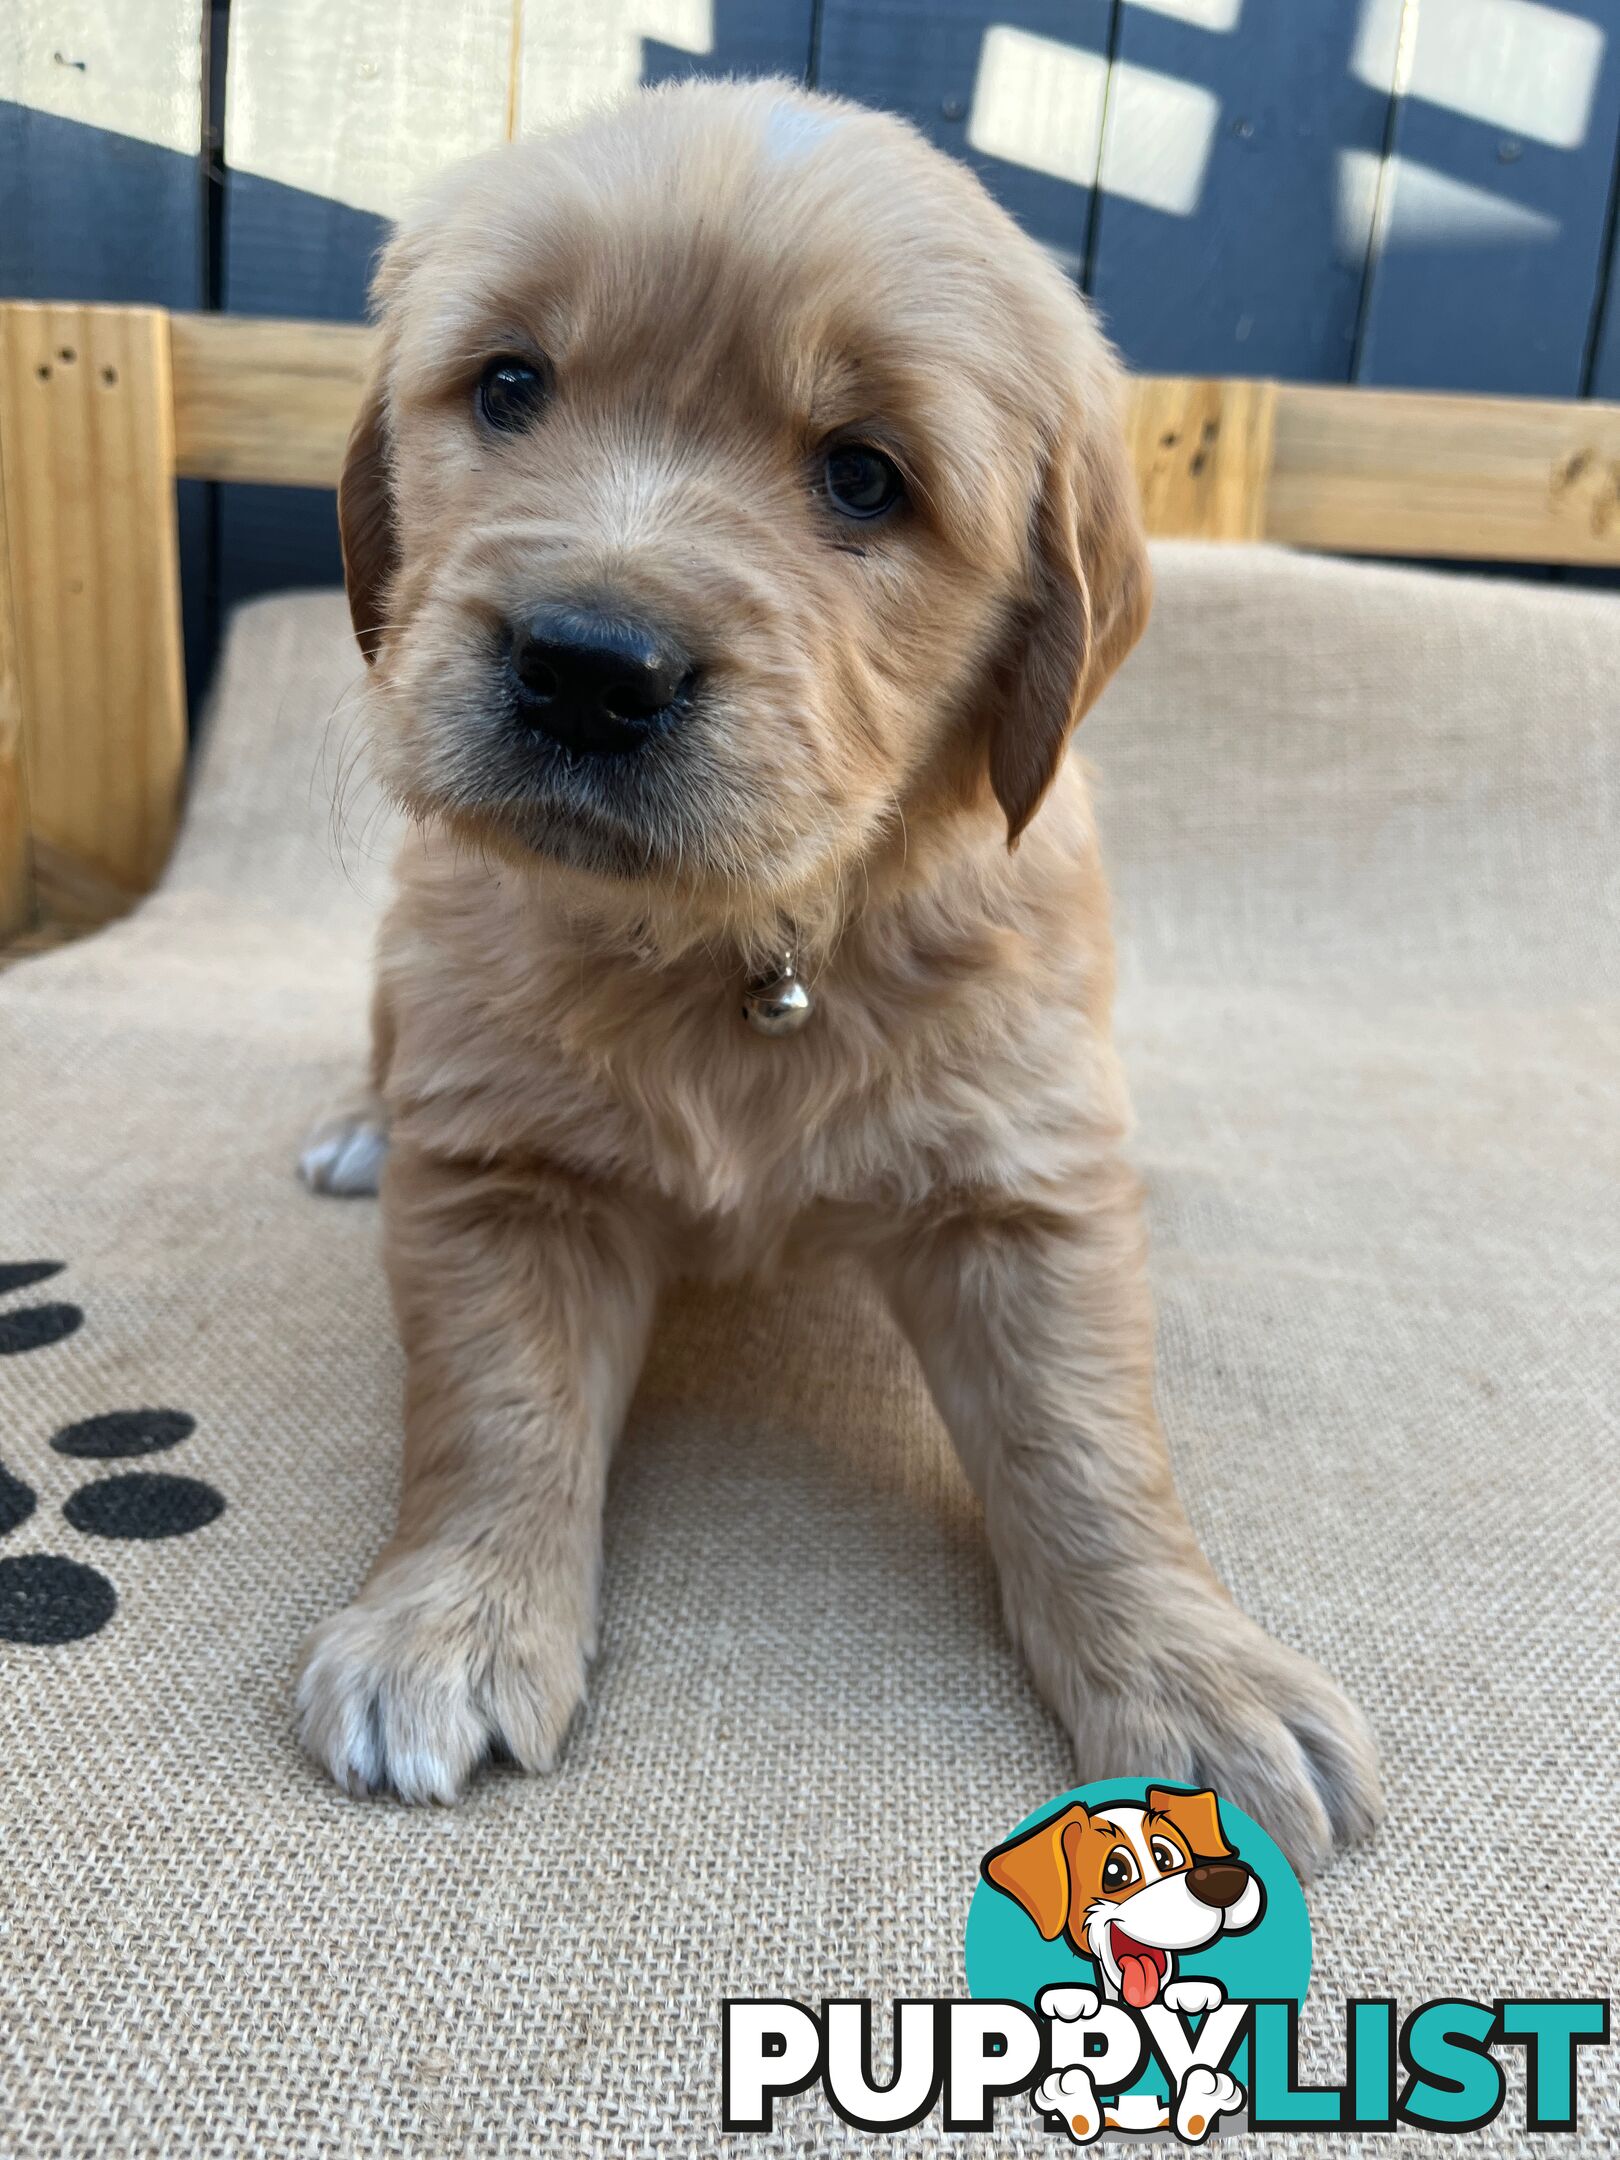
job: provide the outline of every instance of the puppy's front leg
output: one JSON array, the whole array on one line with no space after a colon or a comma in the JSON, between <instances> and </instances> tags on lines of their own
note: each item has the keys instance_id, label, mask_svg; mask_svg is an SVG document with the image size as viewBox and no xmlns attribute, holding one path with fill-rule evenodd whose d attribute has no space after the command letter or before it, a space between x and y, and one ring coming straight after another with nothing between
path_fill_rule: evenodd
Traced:
<instances>
[{"instance_id":1,"label":"puppy's front leg","mask_svg":"<svg viewBox=\"0 0 1620 2160\"><path fill-rule=\"evenodd\" d=\"M318 1629L305 1649L297 1697L304 1743L349 1791L391 1790L407 1800L452 1800L482 1757L501 1749L529 1769L548 1768L583 1690L586 1658L593 1652L606 1466L643 1356L660 1270L656 1229L618 1194L546 1168L478 1169L446 1165L407 1145L395 1151L383 1189L389 1275L407 1362L403 1488L397 1529L355 1603Z\"/></svg>"},{"instance_id":2,"label":"puppy's front leg","mask_svg":"<svg viewBox=\"0 0 1620 2160\"><path fill-rule=\"evenodd\" d=\"M1236 1608L1201 1555L1174 1486L1152 1399L1150 1314L1136 1183L1120 1165L1090 1169L1059 1196L997 1210L976 1205L908 1230L879 1256L897 1314L915 1344L937 1403L984 1506L1009 1624L1041 1691L1072 1735L1083 1779L1139 1774L1185 1778L1214 1788L1269 1828L1304 1873L1323 1862L1335 1842L1368 1832L1380 1810L1375 1754L1361 1718L1333 1683L1306 1659L1274 1642Z\"/></svg>"}]
</instances>

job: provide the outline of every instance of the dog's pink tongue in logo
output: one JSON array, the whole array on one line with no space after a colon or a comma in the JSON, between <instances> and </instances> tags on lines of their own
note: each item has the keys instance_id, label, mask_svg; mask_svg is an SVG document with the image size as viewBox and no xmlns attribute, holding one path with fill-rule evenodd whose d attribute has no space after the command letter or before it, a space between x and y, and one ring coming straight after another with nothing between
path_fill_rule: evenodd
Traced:
<instances>
[{"instance_id":1,"label":"dog's pink tongue in logo","mask_svg":"<svg viewBox=\"0 0 1620 2160\"><path fill-rule=\"evenodd\" d=\"M1112 1929L1112 1949L1121 1971L1121 1991L1127 2004L1138 2010L1148 2007L1156 1999L1166 1964L1165 1954L1158 1947L1139 1943L1115 1923Z\"/></svg>"}]
</instances>

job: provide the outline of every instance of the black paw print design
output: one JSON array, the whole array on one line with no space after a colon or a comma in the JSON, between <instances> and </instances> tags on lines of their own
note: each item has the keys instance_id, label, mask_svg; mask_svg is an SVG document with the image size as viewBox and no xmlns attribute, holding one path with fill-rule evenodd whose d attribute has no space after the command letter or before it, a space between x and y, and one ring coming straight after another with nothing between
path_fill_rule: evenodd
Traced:
<instances>
[{"instance_id":1,"label":"black paw print design","mask_svg":"<svg viewBox=\"0 0 1620 2160\"><path fill-rule=\"evenodd\" d=\"M56 1554L34 1553L0 1557L0 1642L57 1645L96 1633L112 1617L118 1598L112 1583L97 1569ZM95 1478L73 1492L63 1506L64 1519L82 1534L115 1540L167 1538L200 1529L220 1516L226 1503L215 1488L197 1479L145 1470ZM167 1409L117 1410L64 1426L50 1442L57 1454L83 1461L124 1460L161 1452L184 1440L196 1427L189 1413ZM26 1353L63 1340L83 1325L84 1313L74 1304L50 1302L0 1312L0 1356ZM0 1464L0 1537L29 1520L38 1505L32 1489ZM63 1271L62 1261L0 1262L0 1296L41 1282Z\"/></svg>"}]
</instances>

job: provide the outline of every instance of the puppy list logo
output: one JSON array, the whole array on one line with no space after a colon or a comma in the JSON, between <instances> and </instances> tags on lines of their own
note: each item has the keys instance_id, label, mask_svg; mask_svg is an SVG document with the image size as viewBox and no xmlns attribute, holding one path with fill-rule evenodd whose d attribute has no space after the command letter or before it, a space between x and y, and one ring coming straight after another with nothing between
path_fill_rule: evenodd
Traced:
<instances>
[{"instance_id":1,"label":"puppy list logo","mask_svg":"<svg viewBox=\"0 0 1620 2160\"><path fill-rule=\"evenodd\" d=\"M984 1858L966 1929L968 1987L976 1998L1026 2001L1049 2029L1043 2072L1031 2085L1031 2105L1079 2144L1105 2132L1173 2133L1195 2145L1244 2108L1249 2004L1261 1995L1297 2011L1310 1977L1311 1935L1303 1894L1275 1843L1212 1792L1125 1780L1118 1785L1086 1787L1033 1817Z\"/></svg>"},{"instance_id":2,"label":"puppy list logo","mask_svg":"<svg viewBox=\"0 0 1620 2160\"><path fill-rule=\"evenodd\" d=\"M1402 2018L1392 1999L1353 2000L1344 2006L1346 2075L1341 2086L1301 2084L1298 2023L1313 1958L1304 1894L1277 1845L1249 1818L1211 1791L1128 1778L1078 1788L1029 1817L982 1859L966 1927L965 1958L970 1999L899 2001L893 2007L890 2074L878 2082L871 2002L727 2001L723 2013L722 2126L731 2133L771 2129L774 2101L820 2083L829 2106L848 2125L875 2134L905 2131L937 2109L946 2133L993 2130L995 2107L1026 2100L1049 2130L1083 2146L1104 2135L1172 2136L1193 2148L1223 2130L1460 2133L1485 2128L1506 2105L1507 2081L1497 2050L1523 2047L1527 2128L1575 2130L1579 2048L1609 2040L1609 2006L1603 1999L1427 2001Z\"/></svg>"}]
</instances>

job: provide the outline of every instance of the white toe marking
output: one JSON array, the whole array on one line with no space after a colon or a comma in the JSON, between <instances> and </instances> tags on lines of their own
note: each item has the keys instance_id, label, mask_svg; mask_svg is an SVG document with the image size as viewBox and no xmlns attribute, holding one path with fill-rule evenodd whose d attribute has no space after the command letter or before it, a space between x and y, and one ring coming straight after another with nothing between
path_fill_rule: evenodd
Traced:
<instances>
[{"instance_id":1,"label":"white toe marking","mask_svg":"<svg viewBox=\"0 0 1620 2160\"><path fill-rule=\"evenodd\" d=\"M300 1154L298 1167L301 1178L312 1191L345 1197L373 1195L377 1192L388 1143L385 1128L371 1118L362 1117L343 1120L318 1130Z\"/></svg>"}]
</instances>

